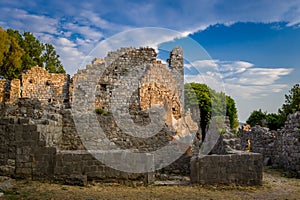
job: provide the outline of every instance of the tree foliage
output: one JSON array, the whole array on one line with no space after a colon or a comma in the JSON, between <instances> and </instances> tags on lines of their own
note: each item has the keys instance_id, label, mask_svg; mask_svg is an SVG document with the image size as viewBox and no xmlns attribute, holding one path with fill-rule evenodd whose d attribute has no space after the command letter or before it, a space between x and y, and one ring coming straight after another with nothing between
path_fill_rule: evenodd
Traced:
<instances>
[{"instance_id":1,"label":"tree foliage","mask_svg":"<svg viewBox=\"0 0 300 200\"><path fill-rule=\"evenodd\" d=\"M211 117L212 106L211 105L210 90L208 86L204 84L192 83L187 83L189 84L185 84L185 101L186 107L189 107L198 106L200 111L200 125L202 134L202 138L204 139L206 130L206 128Z\"/></svg>"},{"instance_id":2,"label":"tree foliage","mask_svg":"<svg viewBox=\"0 0 300 200\"><path fill-rule=\"evenodd\" d=\"M253 111L250 115L247 121L252 127L256 124L262 125L262 121L266 119L267 125L271 130L276 130L283 126L285 122L288 115L297 112L295 111L300 111L300 88L299 84L295 84L291 89L288 94L285 95L285 102L282 106L278 111L278 113L272 113L268 114L265 112L264 114L261 110L255 111Z\"/></svg>"},{"instance_id":3,"label":"tree foliage","mask_svg":"<svg viewBox=\"0 0 300 200\"><path fill-rule=\"evenodd\" d=\"M26 53L22 56L23 70L27 70L34 66L38 65L39 66L43 66L42 52L44 51L44 44L43 44L38 40L36 39L32 33L28 32L24 32L23 36L23 40L21 42L21 46L25 52Z\"/></svg>"},{"instance_id":4,"label":"tree foliage","mask_svg":"<svg viewBox=\"0 0 300 200\"><path fill-rule=\"evenodd\" d=\"M231 128L237 128L239 125L237 110L235 103L235 102L230 96L226 96L226 115L229 117L230 123Z\"/></svg>"},{"instance_id":5,"label":"tree foliage","mask_svg":"<svg viewBox=\"0 0 300 200\"><path fill-rule=\"evenodd\" d=\"M62 65L59 59L59 55L57 55L53 45L49 44L46 44L45 47L45 52L42 58L45 64L45 69L50 72L53 73L65 73L65 70Z\"/></svg>"},{"instance_id":6,"label":"tree foliage","mask_svg":"<svg viewBox=\"0 0 300 200\"><path fill-rule=\"evenodd\" d=\"M21 66L22 62L21 58L24 54L24 52L17 42L17 39L11 36L4 30L0 27L0 75L10 78L14 78L18 77L22 70Z\"/></svg>"},{"instance_id":7,"label":"tree foliage","mask_svg":"<svg viewBox=\"0 0 300 200\"><path fill-rule=\"evenodd\" d=\"M282 116L282 118L286 119L286 117L290 114L297 112L295 111L300 111L300 88L299 84L295 84L291 89L288 94L285 95L285 103L283 104L281 109L279 109L279 114L283 115Z\"/></svg>"},{"instance_id":8,"label":"tree foliage","mask_svg":"<svg viewBox=\"0 0 300 200\"><path fill-rule=\"evenodd\" d=\"M284 125L284 121L282 124L282 118L280 114L274 113L270 113L266 115L266 119L268 128L271 130L276 130L280 128Z\"/></svg>"},{"instance_id":9,"label":"tree foliage","mask_svg":"<svg viewBox=\"0 0 300 200\"><path fill-rule=\"evenodd\" d=\"M29 32L25 32L21 35L18 30L8 29L6 31L0 27L0 75L1 75L8 79L19 78L21 73L29 69L34 66L38 65L44 68L51 73L66 73L59 59L59 55L57 55L53 45L49 44L44 44L39 41L33 34Z\"/></svg>"},{"instance_id":10,"label":"tree foliage","mask_svg":"<svg viewBox=\"0 0 300 200\"><path fill-rule=\"evenodd\" d=\"M280 128L283 124L282 125L281 115L276 113L272 113L262 112L262 110L260 109L252 112L246 122L251 126L259 125L268 127L271 130L276 130Z\"/></svg>"},{"instance_id":11,"label":"tree foliage","mask_svg":"<svg viewBox=\"0 0 300 200\"><path fill-rule=\"evenodd\" d=\"M226 96L224 92L217 92L204 84L194 83L186 83L185 86L185 106L188 107L198 106L200 111L200 127L203 135L205 135L206 128L210 121L212 116L224 116L224 115L228 116L230 120L230 124L231 128L235 128L238 126L237 111L234 100L230 96Z\"/></svg>"},{"instance_id":12,"label":"tree foliage","mask_svg":"<svg viewBox=\"0 0 300 200\"><path fill-rule=\"evenodd\" d=\"M262 112L262 110L260 109L258 110L256 110L252 112L246 122L251 126L253 126L258 125L263 126L263 121L266 120L266 112Z\"/></svg>"}]
</instances>

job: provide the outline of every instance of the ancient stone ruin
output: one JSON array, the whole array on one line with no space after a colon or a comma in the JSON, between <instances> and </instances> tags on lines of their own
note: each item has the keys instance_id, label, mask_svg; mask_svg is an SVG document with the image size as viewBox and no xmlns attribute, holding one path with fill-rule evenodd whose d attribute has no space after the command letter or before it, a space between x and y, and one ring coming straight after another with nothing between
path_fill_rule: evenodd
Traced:
<instances>
[{"instance_id":1,"label":"ancient stone ruin","mask_svg":"<svg viewBox=\"0 0 300 200\"><path fill-rule=\"evenodd\" d=\"M22 75L22 81L15 79L11 81L0 80L0 99L1 103L0 124L0 174L20 178L59 180L71 184L79 184L83 185L89 180L108 182L119 182L127 184L148 184L158 180L182 179L183 176L190 176L191 183L208 184L217 184L260 185L262 180L262 154L242 152L239 140L230 132L220 137L214 148L203 157L199 156L199 144L194 137L198 129L199 119L184 113L183 76L183 52L179 46L171 50L168 66L156 58L156 52L151 48L123 48L110 53L103 59L96 59L84 69L80 70L70 79L70 75L58 74L50 74L41 67L35 66ZM169 165L164 166L165 159L156 160L152 171L140 173L133 173L116 170L99 161L84 144L91 140L96 147L102 144L101 148L112 148L117 156L122 156L121 152L125 150L132 152L143 152L148 155L168 145L175 148L176 153L180 156ZM132 133L139 134L139 128L153 123L149 110L156 107L164 110L163 118L158 118L162 126L155 135L140 137L126 133L122 126L126 125ZM82 118L78 120L77 116L85 116L87 111L95 113L97 123L103 131L108 142L104 143L90 133L91 128L88 124L90 118ZM78 121L80 122L79 126L88 138L83 138L78 131Z\"/></svg>"},{"instance_id":2,"label":"ancient stone ruin","mask_svg":"<svg viewBox=\"0 0 300 200\"><path fill-rule=\"evenodd\" d=\"M289 115L285 123L285 126L280 129L276 131L271 131L267 128L258 126L252 127L250 131L242 131L241 140L242 148L246 149L248 145L248 139L250 142L250 151L260 153L264 156L264 165L268 165L277 168L281 168L287 171L287 175L300 178L300 111Z\"/></svg>"}]
</instances>

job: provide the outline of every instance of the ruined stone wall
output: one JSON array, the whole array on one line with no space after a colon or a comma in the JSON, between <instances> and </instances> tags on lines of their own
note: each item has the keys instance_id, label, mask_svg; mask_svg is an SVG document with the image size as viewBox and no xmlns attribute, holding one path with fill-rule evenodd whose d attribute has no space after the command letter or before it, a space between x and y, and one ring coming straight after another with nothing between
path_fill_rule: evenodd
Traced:
<instances>
[{"instance_id":1,"label":"ruined stone wall","mask_svg":"<svg viewBox=\"0 0 300 200\"><path fill-rule=\"evenodd\" d=\"M90 154L86 151L59 151L56 147L52 147L47 144L47 138L44 138L39 131L38 125L31 124L30 119L28 118L21 118L9 117L0 119L0 140L1 144L0 149L0 174L3 175L21 178L28 178L38 180L45 180L50 179L63 181L72 184L82 184L86 183L86 180L95 180L107 182L114 182L129 183L136 182L137 184L148 183L152 182L154 177L154 173L135 174L131 174L120 172L106 166L97 160Z\"/></svg>"},{"instance_id":2,"label":"ruined stone wall","mask_svg":"<svg viewBox=\"0 0 300 200\"><path fill-rule=\"evenodd\" d=\"M142 151L152 151L163 146L170 141L169 135L176 133L176 130L168 131L168 126L171 127L176 123L180 123L178 120L182 117L182 107L180 101L181 95L177 85L183 85L183 82L179 84L176 78L180 74L183 78L183 59L182 50L171 53L172 67L168 68L158 60L156 60L156 54L153 48L142 48L138 49L130 48L122 48L114 52L109 52L107 56L103 59L96 59L85 69L80 71L74 76L70 85L71 92L75 84L83 80L92 81L88 74L94 74L92 70L103 71L100 77L95 77L99 79L96 92L95 106L102 114L98 118L100 124L107 136L124 149L128 148L135 149ZM150 123L149 115L146 111L154 105L162 105L166 110L165 119L167 125L162 127L161 131L154 136L146 139L132 137L122 132L122 128L115 123L116 120L111 112L117 111L121 118L134 121L134 123L139 125L144 126ZM85 83L80 83L80 90L89 90L84 85L88 87L92 84ZM129 125L124 122L124 126ZM130 116L125 114L129 112ZM177 130L177 132L184 132Z\"/></svg>"},{"instance_id":3,"label":"ruined stone wall","mask_svg":"<svg viewBox=\"0 0 300 200\"><path fill-rule=\"evenodd\" d=\"M276 131L270 131L266 128L257 126L252 128L251 131L243 131L241 137L242 145L243 149L247 149L248 144L246 140L250 139L250 148L251 152L256 152L264 154L264 165L270 165L277 168L277 167L282 168L291 172L293 176L300 177L300 129L299 131L300 123L300 112L296 112L296 113L289 115L286 122L284 127L280 130Z\"/></svg>"},{"instance_id":4,"label":"ruined stone wall","mask_svg":"<svg viewBox=\"0 0 300 200\"><path fill-rule=\"evenodd\" d=\"M93 179L106 180L117 179L123 181L150 181L155 174L133 174L121 173L106 166L95 159L86 151L76 130L72 111L67 105L59 106L65 102L72 102L74 97L73 90L77 83L83 80L94 81L88 74L93 74L94 70L103 70L102 76L96 77L98 81L95 103L95 108L102 109L107 112L96 116L108 139L113 142L121 149L129 149L141 152L149 152L157 150L170 143L176 132L183 133L178 128L184 122L188 122L190 127L193 121L187 116L183 116L180 99L182 96L179 92L179 85L176 76L183 75L183 56L172 54L172 64L173 68L169 68L156 59L156 52L150 48L122 48L117 51L108 53L107 57L103 59L96 59L85 69L80 71L69 81L68 75L56 74L50 74L42 68L36 66L22 75L22 99L15 100L5 108L2 129L0 135L4 145L1 148L1 163L2 169L1 173L13 176L38 179L52 178L66 180L71 176L75 179ZM154 136L146 138L133 137L124 133L121 127L116 124L116 120L110 111L116 107L124 107L128 111L135 124L143 126L151 122L147 111L154 105L160 105L166 109L165 123L159 131ZM183 156L163 170L163 174L189 174L190 155L185 153L182 149ZM13 80L11 84L10 96L17 99L19 93L18 80ZM90 88L90 83L80 84L81 89ZM6 130L11 130L9 134ZM8 134L13 135L8 138Z\"/></svg>"},{"instance_id":5,"label":"ruined stone wall","mask_svg":"<svg viewBox=\"0 0 300 200\"><path fill-rule=\"evenodd\" d=\"M6 90L7 92L6 81L5 79L0 79L0 102L4 102L4 100L5 100L7 95L5 94L7 94Z\"/></svg>"},{"instance_id":6,"label":"ruined stone wall","mask_svg":"<svg viewBox=\"0 0 300 200\"><path fill-rule=\"evenodd\" d=\"M18 79L14 79L10 81L5 79L0 79L0 103L2 102L6 102L10 103L14 102L19 98L20 98L21 93L20 86L20 80Z\"/></svg>"},{"instance_id":7,"label":"ruined stone wall","mask_svg":"<svg viewBox=\"0 0 300 200\"><path fill-rule=\"evenodd\" d=\"M184 105L184 78L183 74L184 74L183 55L183 51L181 47L176 47L171 51L170 56L169 60L168 58L169 66L171 68L173 75L174 73L175 78L177 81L177 85L180 101L181 105Z\"/></svg>"},{"instance_id":8,"label":"ruined stone wall","mask_svg":"<svg viewBox=\"0 0 300 200\"><path fill-rule=\"evenodd\" d=\"M10 82L9 101L10 103L15 102L19 99L17 98L20 98L21 94L21 83L19 79L14 79Z\"/></svg>"},{"instance_id":9,"label":"ruined stone wall","mask_svg":"<svg viewBox=\"0 0 300 200\"><path fill-rule=\"evenodd\" d=\"M0 120L0 134L1 142L0 161L1 165L0 171L2 175L7 175L15 177L24 178L36 178L40 177L45 178L49 176L53 170L53 157L56 151L55 147L46 147L46 142L41 140L38 132L37 131L37 126L29 123L30 120L27 118L4 118Z\"/></svg>"},{"instance_id":10,"label":"ruined stone wall","mask_svg":"<svg viewBox=\"0 0 300 200\"><path fill-rule=\"evenodd\" d=\"M135 184L146 184L154 182L154 173L128 173L119 171L111 168L105 165L96 159L91 154L86 151L58 151L56 156L54 173L55 179L65 181L73 181L71 179L93 180L97 181L108 182L117 182L130 185Z\"/></svg>"},{"instance_id":11,"label":"ruined stone wall","mask_svg":"<svg viewBox=\"0 0 300 200\"><path fill-rule=\"evenodd\" d=\"M191 163L191 183L206 184L214 184L237 185L262 185L262 171L263 167L261 154L253 153L239 152L239 153L224 155L208 155L201 158L196 156L192 158Z\"/></svg>"},{"instance_id":12,"label":"ruined stone wall","mask_svg":"<svg viewBox=\"0 0 300 200\"><path fill-rule=\"evenodd\" d=\"M122 48L114 52L109 52L106 58L94 60L86 69L80 70L72 79L72 84L70 84L70 91L76 90L86 95L89 95L88 91L93 83L88 83L95 79L99 80L97 84L95 106L99 112L97 117L100 125L108 139L117 145L121 149L131 150L141 152L151 152L160 149L168 144L175 138L169 137L179 134L181 138L189 135L188 131L180 130L181 126L186 122L192 120L182 114L182 108L180 100L182 90L178 88L183 86L183 57L181 49L176 47L177 51L172 51L170 61L170 68L157 59L156 61L156 52L151 48L142 48L138 49L130 48ZM159 105L165 108L166 112L164 117L165 125L153 136L145 138L132 136L124 133L122 125L116 123L115 114L119 111L120 118L134 121L135 125L145 126L151 122L149 115L146 111L155 105ZM172 166L165 169L166 173L173 171L182 172L189 175L189 163L190 155L186 155L183 159L179 159ZM97 72L101 71L101 76L97 77L91 76ZM197 125L190 130L198 129ZM129 112L129 116L123 114ZM123 126L129 126L125 122ZM71 103L73 97L71 92ZM77 89L76 85L80 85Z\"/></svg>"},{"instance_id":13,"label":"ruined stone wall","mask_svg":"<svg viewBox=\"0 0 300 200\"><path fill-rule=\"evenodd\" d=\"M2 108L1 117L25 117L30 118L30 123L37 125L38 130L42 139L45 140L48 146L54 146L62 150L83 150L84 148L81 141L79 136L77 133L72 114L71 109L67 109L59 106L55 103L44 103L36 99L19 98L16 102L9 104Z\"/></svg>"},{"instance_id":14,"label":"ruined stone wall","mask_svg":"<svg viewBox=\"0 0 300 200\"><path fill-rule=\"evenodd\" d=\"M37 98L37 99L50 102L55 101L62 103L69 100L69 75L65 74L54 74L48 73L45 69L41 67L35 66L22 75L22 97L29 98Z\"/></svg>"}]
</instances>

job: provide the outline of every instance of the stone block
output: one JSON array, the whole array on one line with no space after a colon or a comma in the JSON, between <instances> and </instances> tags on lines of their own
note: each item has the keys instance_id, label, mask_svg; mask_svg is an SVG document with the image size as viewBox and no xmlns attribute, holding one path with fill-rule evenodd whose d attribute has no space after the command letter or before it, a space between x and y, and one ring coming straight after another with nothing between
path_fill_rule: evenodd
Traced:
<instances>
[{"instance_id":1,"label":"stone block","mask_svg":"<svg viewBox=\"0 0 300 200\"><path fill-rule=\"evenodd\" d=\"M65 177L64 179L64 183L70 185L85 186L87 185L87 176L85 175L72 174L68 177Z\"/></svg>"},{"instance_id":2,"label":"stone block","mask_svg":"<svg viewBox=\"0 0 300 200\"><path fill-rule=\"evenodd\" d=\"M201 159L197 157L191 158L191 183L206 184L223 184L246 185L253 185L257 184L260 185L262 181L262 155L258 154L253 154L249 153L247 154L219 155L209 155ZM254 160L261 163L254 166ZM197 161L199 164L197 165ZM227 161L230 160L230 162Z\"/></svg>"},{"instance_id":3,"label":"stone block","mask_svg":"<svg viewBox=\"0 0 300 200\"><path fill-rule=\"evenodd\" d=\"M17 120L18 124L28 124L29 122L29 118L18 118L18 122Z\"/></svg>"}]
</instances>

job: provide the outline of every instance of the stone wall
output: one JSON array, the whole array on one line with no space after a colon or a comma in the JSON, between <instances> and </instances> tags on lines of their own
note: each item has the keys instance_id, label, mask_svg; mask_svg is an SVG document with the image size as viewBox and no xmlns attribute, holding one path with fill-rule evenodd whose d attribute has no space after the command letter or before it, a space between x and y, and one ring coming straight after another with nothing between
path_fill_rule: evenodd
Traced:
<instances>
[{"instance_id":1,"label":"stone wall","mask_svg":"<svg viewBox=\"0 0 300 200\"><path fill-rule=\"evenodd\" d=\"M54 156L56 152L56 148L52 147L47 147L45 141L40 140L40 135L37 131L37 125L30 125L30 120L27 118L4 118L0 120L0 126L1 150L0 161L1 165L0 171L2 175L8 175L13 177L24 178L36 178L41 177L45 178L51 175L54 166L53 164Z\"/></svg>"},{"instance_id":2,"label":"stone wall","mask_svg":"<svg viewBox=\"0 0 300 200\"><path fill-rule=\"evenodd\" d=\"M0 102L4 102L4 101L7 97L6 98L7 94L7 90L6 81L5 79L0 79Z\"/></svg>"},{"instance_id":3,"label":"stone wall","mask_svg":"<svg viewBox=\"0 0 300 200\"><path fill-rule=\"evenodd\" d=\"M31 124L36 124L38 130L41 134L41 138L46 141L48 146L54 146L61 150L82 150L86 149L83 146L79 136L77 133L73 118L72 111L71 109L67 109L63 107L57 106L55 103L51 104L46 104L36 99L19 98L16 102L6 105L2 112L2 116L17 117L25 117L30 118Z\"/></svg>"},{"instance_id":4,"label":"stone wall","mask_svg":"<svg viewBox=\"0 0 300 200\"><path fill-rule=\"evenodd\" d=\"M20 80L18 79L14 79L10 81L5 79L0 79L0 103L5 102L11 103L16 101L19 97L20 98L21 93L20 86Z\"/></svg>"},{"instance_id":5,"label":"stone wall","mask_svg":"<svg viewBox=\"0 0 300 200\"><path fill-rule=\"evenodd\" d=\"M72 178L73 177L81 179L91 180L105 182L117 182L125 184L146 184L154 182L154 173L127 173L116 170L109 167L103 164L92 156L91 154L86 151L58 151L55 160L55 166L54 173L55 179L65 181Z\"/></svg>"},{"instance_id":6,"label":"stone wall","mask_svg":"<svg viewBox=\"0 0 300 200\"><path fill-rule=\"evenodd\" d=\"M284 127L277 131L271 131L267 128L258 126L252 127L251 131L243 131L241 135L242 147L245 151L248 146L248 139L250 139L250 151L259 153L263 154L264 158L264 165L270 165L277 168L282 168L291 172L293 177L294 176L300 177L300 129L299 131L300 123L300 112L296 112L296 113L289 115L286 122Z\"/></svg>"},{"instance_id":7,"label":"stone wall","mask_svg":"<svg viewBox=\"0 0 300 200\"><path fill-rule=\"evenodd\" d=\"M82 184L86 183L86 180L94 180L108 182L120 182L125 184L135 182L138 184L153 182L154 178L154 173L133 174L120 172L106 166L97 160L90 154L86 151L60 151L55 147L51 147L46 141L38 130L38 126L31 123L29 118L2 118L0 121L0 140L1 144L0 149L0 174L14 177L36 179L42 180L51 179L63 181L72 184Z\"/></svg>"},{"instance_id":8,"label":"stone wall","mask_svg":"<svg viewBox=\"0 0 300 200\"><path fill-rule=\"evenodd\" d=\"M48 73L45 69L41 67L36 66L33 67L24 74L22 74L22 97L29 98L36 98L40 100L49 102L56 101L62 103L69 100L69 84L70 80L69 75L65 74L54 74Z\"/></svg>"},{"instance_id":9,"label":"stone wall","mask_svg":"<svg viewBox=\"0 0 300 200\"><path fill-rule=\"evenodd\" d=\"M214 184L237 185L262 185L262 170L263 166L262 161L262 155L254 153L239 152L239 153L223 155L208 155L201 158L196 156L192 158L191 163L191 183L196 184Z\"/></svg>"},{"instance_id":10,"label":"stone wall","mask_svg":"<svg viewBox=\"0 0 300 200\"><path fill-rule=\"evenodd\" d=\"M140 182L149 183L153 181L154 173L132 174L120 172L106 166L90 155L84 146L74 123L76 116L86 116L86 111L99 112L96 119L103 130L108 142L106 146L114 146L117 155L125 149L134 152L153 152L169 144L177 147L175 153L182 156L170 165L155 172L156 174L177 175L186 175L190 173L191 147L189 143L198 129L197 125L189 115L183 114L183 53L181 48L177 47L170 53L169 68L156 58L156 52L151 48L123 48L110 53L103 59L96 59L83 70L78 70L70 82L68 75L58 74L51 74L42 68L36 66L22 75L22 98L13 101L2 110L0 120L0 152L0 173L7 175L25 178L62 180L71 183L78 183L83 184L88 180L128 182ZM142 127L151 123L149 108L155 108L150 112L156 114L161 111L154 110L158 107L164 108L166 114L158 122L163 122L156 134L148 137L137 137L126 133L123 126L129 127L132 132L140 132L131 127ZM8 83L0 80L0 98L7 102L11 99L17 99L20 92L17 79ZM102 145L102 140L94 136L90 131L89 118L84 118L81 122L88 139ZM252 184L252 182L244 182L234 170L230 171L237 180L227 177L223 183ZM235 166L244 160L243 154L241 158L232 156L232 162L229 166ZM209 161L212 167L221 160L213 157ZM160 168L164 163L164 157L158 156L160 160L155 167ZM74 92L84 95L84 99L77 99L74 103L74 98L78 98ZM222 136L219 143L223 152L225 148ZM194 165L194 169L198 169L203 173L202 165ZM75 109L75 105L79 105L81 113ZM88 96L94 93L96 88L95 96ZM90 107L82 102L90 103ZM123 122L118 125L118 120ZM198 183L202 182L197 177ZM167 152L161 152L163 156ZM249 166L253 166L252 160Z\"/></svg>"},{"instance_id":11,"label":"stone wall","mask_svg":"<svg viewBox=\"0 0 300 200\"><path fill-rule=\"evenodd\" d=\"M12 120L7 126L3 126L3 140L5 144L1 153L4 168L11 170L9 175L27 178L51 178L66 180L71 176L77 181L86 179L108 181L112 179L123 181L151 181L155 173L135 174L121 173L104 165L92 157L85 149L77 132L74 121L71 107L74 97L73 93L76 86L84 89L86 84L87 90L91 87L90 83L77 84L84 79L94 82L94 79L86 75L94 74L94 70L104 70L102 76L94 78L98 80L96 93L95 108L102 108L107 113L97 115L98 122L110 141L117 145L121 149L128 149L140 152L151 152L159 149L172 142L175 137L186 137L190 132L181 128L186 122L190 129L195 131L199 128L193 123L191 118L182 114L182 108L180 100L183 90L178 87L184 84L179 82L176 78L183 78L183 57L181 48L171 51L170 68L157 59L155 51L151 48L122 48L117 51L111 52L103 59L95 59L86 69L77 71L70 82L68 75L56 74L50 74L42 68L36 66L26 72L22 77L22 98L17 100L6 106L3 115ZM160 105L166 109L164 125L154 136L145 138L134 137L124 133L122 129L116 122L115 116L110 113L111 109L124 106L129 111L130 117L136 125L144 126L151 122L147 112L153 105ZM189 146L181 145L185 147L180 150L183 156L159 173L171 175L189 174L190 154L185 152ZM14 138L7 140L7 129L13 129ZM11 87L11 94L17 94L17 87ZM10 147L12 152L10 158L7 153ZM126 94L127 90L135 89ZM121 86L126 88L118 90ZM16 85L18 81L12 81Z\"/></svg>"},{"instance_id":12,"label":"stone wall","mask_svg":"<svg viewBox=\"0 0 300 200\"><path fill-rule=\"evenodd\" d=\"M17 101L19 97L20 98L21 96L21 84L19 79L14 79L10 82L9 101L11 103Z\"/></svg>"}]
</instances>

